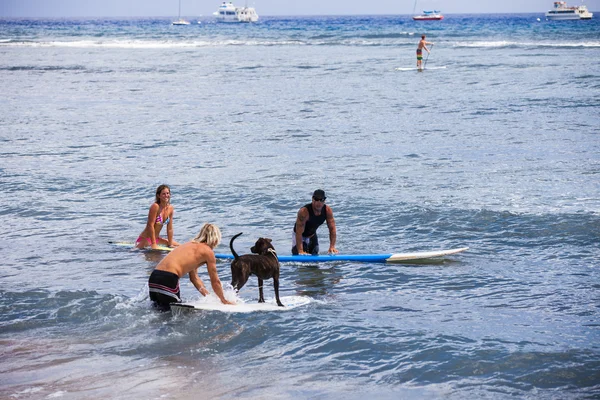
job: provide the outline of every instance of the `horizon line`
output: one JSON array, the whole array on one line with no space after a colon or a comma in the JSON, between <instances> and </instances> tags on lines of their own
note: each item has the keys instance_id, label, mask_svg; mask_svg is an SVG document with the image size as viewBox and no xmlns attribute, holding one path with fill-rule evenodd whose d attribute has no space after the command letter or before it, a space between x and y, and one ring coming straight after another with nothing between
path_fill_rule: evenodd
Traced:
<instances>
[{"instance_id":1,"label":"horizon line","mask_svg":"<svg viewBox=\"0 0 600 400\"><path fill-rule=\"evenodd\" d=\"M26 18L45 19L63 19L86 18L104 18L127 19L156 18L161 19L178 18L173 15L164 16L154 15L149 15L145 16L141 15L135 16L105 16L81 15L79 16L65 16L61 17L57 16L0 16L0 19L22 19ZM408 14L296 14L288 15L284 14L266 15L259 15L260 18L266 17L270 18L283 17L350 17L354 16L358 17L379 16L408 16L421 15L414 13L410 13ZM540 14L545 15L545 11L539 11L535 12L496 12L474 13L442 13L444 16L449 15L509 15ZM201 15L181 15L182 18L188 17L189 18L214 18L213 14L207 15L199 14ZM600 11L590 10L590 12L598 12Z\"/></svg>"}]
</instances>

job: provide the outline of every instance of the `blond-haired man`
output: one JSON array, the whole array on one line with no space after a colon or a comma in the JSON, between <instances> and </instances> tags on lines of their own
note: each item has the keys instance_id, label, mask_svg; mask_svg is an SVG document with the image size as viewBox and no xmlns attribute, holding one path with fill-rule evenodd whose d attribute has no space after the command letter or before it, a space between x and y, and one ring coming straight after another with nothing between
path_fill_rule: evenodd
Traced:
<instances>
[{"instance_id":1,"label":"blond-haired man","mask_svg":"<svg viewBox=\"0 0 600 400\"><path fill-rule=\"evenodd\" d=\"M218 227L212 224L205 224L197 236L189 242L179 246L173 250L159 263L149 278L149 288L150 298L154 303L156 307L166 310L170 309L170 303L181 302L179 286L179 279L188 273L190 280L199 292L204 296L209 295L208 291L198 275L198 268L202 265L206 264L212 288L223 304L236 304L225 299L221 283L216 268L216 260L213 250L221 241L221 233Z\"/></svg>"}]
</instances>

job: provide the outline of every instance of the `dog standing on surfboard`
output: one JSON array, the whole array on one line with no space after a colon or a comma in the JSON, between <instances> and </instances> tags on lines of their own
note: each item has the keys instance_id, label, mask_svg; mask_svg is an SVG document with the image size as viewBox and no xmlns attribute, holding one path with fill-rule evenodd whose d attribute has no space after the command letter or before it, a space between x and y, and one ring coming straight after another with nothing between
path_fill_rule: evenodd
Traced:
<instances>
[{"instance_id":1,"label":"dog standing on surfboard","mask_svg":"<svg viewBox=\"0 0 600 400\"><path fill-rule=\"evenodd\" d=\"M280 300L279 293L279 284L280 266L276 252L269 238L259 238L251 249L252 254L239 256L235 251L233 247L233 241L243 233L239 233L230 240L230 248L234 258L231 264L231 268L232 280L231 284L237 292L244 286L252 274L256 275L258 279L259 293L259 303L264 303L263 286L263 280L272 278L274 286L276 301L278 306L284 306Z\"/></svg>"}]
</instances>

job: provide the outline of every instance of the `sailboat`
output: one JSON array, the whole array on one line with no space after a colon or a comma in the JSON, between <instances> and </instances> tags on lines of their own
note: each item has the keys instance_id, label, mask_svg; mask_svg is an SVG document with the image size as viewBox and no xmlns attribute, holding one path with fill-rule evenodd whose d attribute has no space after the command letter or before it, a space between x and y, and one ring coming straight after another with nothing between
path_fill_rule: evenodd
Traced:
<instances>
[{"instance_id":1,"label":"sailboat","mask_svg":"<svg viewBox=\"0 0 600 400\"><path fill-rule=\"evenodd\" d=\"M423 15L413 16L413 20L427 21L428 20L443 20L444 16L440 13L440 11L435 10L433 11L423 11Z\"/></svg>"},{"instance_id":2,"label":"sailboat","mask_svg":"<svg viewBox=\"0 0 600 400\"><path fill-rule=\"evenodd\" d=\"M424 21L439 20L443 20L444 16L440 13L440 11L435 10L433 11L423 11L423 14L414 16L411 18L416 21ZM415 0L414 6L413 9L413 15L415 12L416 6L418 0Z\"/></svg>"},{"instance_id":3,"label":"sailboat","mask_svg":"<svg viewBox=\"0 0 600 400\"><path fill-rule=\"evenodd\" d=\"M179 5L178 20L172 22L172 25L190 25L190 22L185 20L181 18L181 0L179 0Z\"/></svg>"}]
</instances>

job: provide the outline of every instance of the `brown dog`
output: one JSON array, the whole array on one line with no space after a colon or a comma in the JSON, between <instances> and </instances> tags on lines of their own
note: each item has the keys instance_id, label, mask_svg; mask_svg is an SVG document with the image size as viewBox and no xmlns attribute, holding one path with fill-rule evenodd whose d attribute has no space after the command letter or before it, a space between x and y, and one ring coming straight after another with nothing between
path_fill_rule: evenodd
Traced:
<instances>
[{"instance_id":1,"label":"brown dog","mask_svg":"<svg viewBox=\"0 0 600 400\"><path fill-rule=\"evenodd\" d=\"M230 242L230 248L234 258L231 264L232 282L231 284L237 292L245 285L251 274L256 275L258 279L259 295L259 303L265 302L263 294L263 280L273 278L276 301L278 306L283 306L279 297L279 285L280 265L274 248L271 244L272 240L267 238L259 238L251 249L252 254L239 256L235 251L233 247L233 241L243 233L239 233L232 238Z\"/></svg>"}]
</instances>

